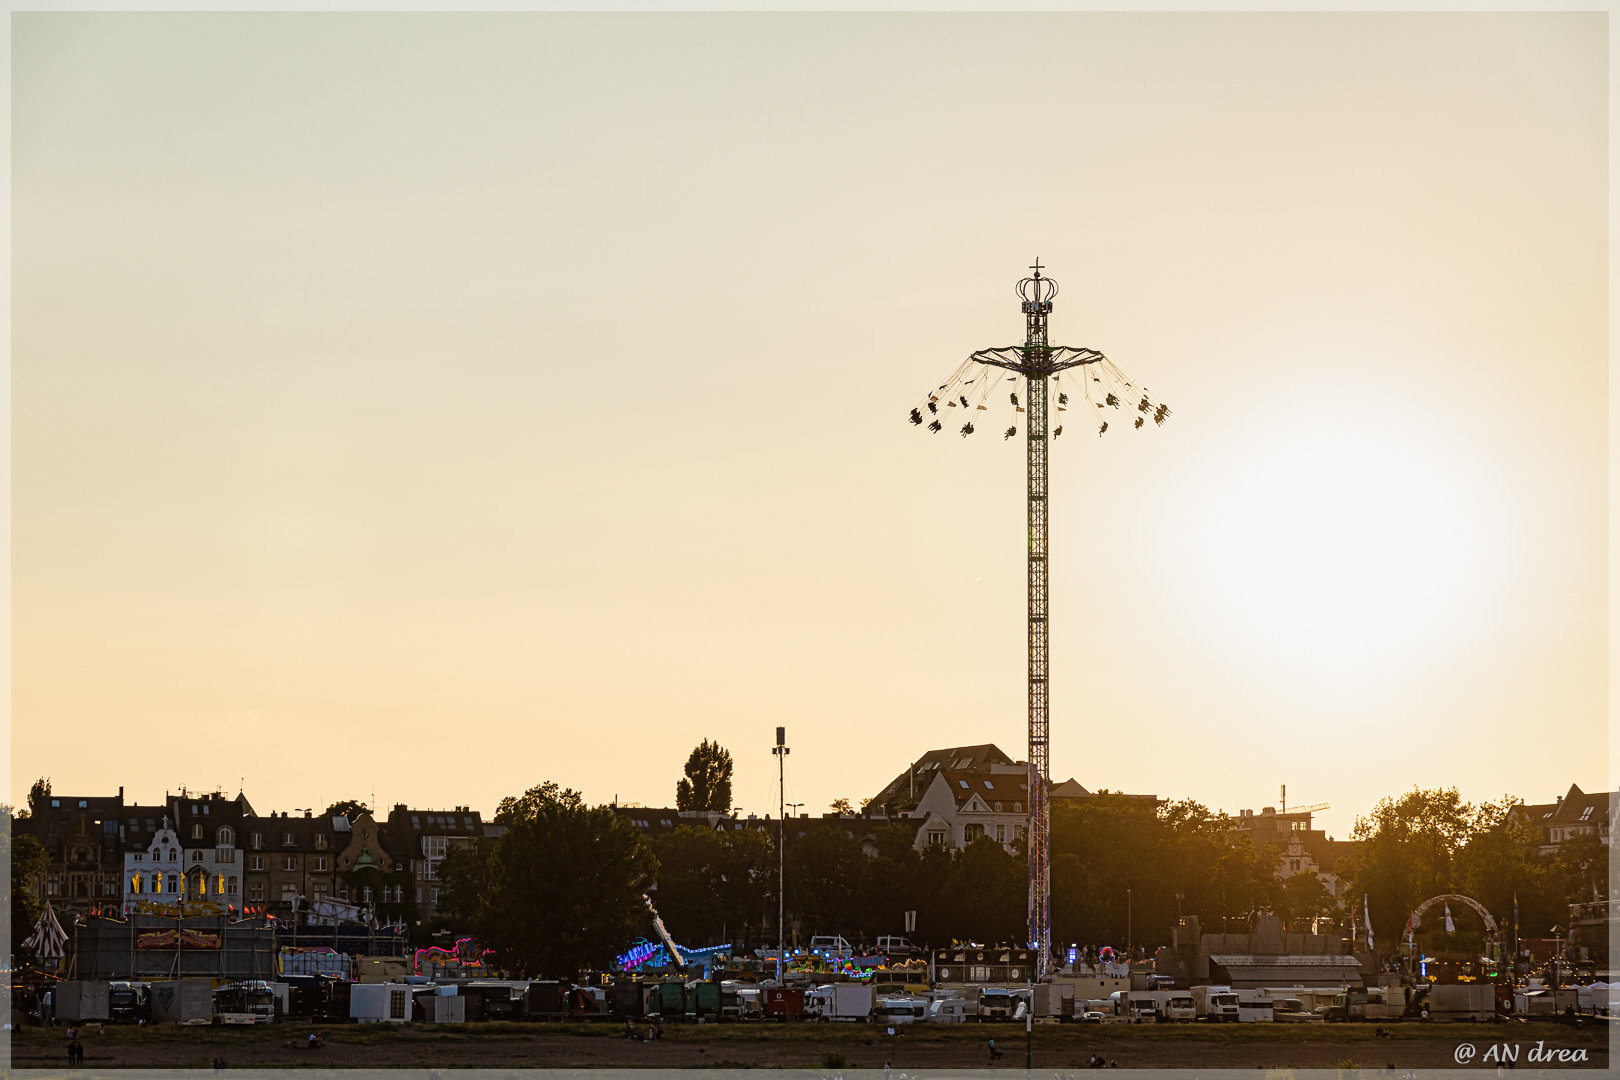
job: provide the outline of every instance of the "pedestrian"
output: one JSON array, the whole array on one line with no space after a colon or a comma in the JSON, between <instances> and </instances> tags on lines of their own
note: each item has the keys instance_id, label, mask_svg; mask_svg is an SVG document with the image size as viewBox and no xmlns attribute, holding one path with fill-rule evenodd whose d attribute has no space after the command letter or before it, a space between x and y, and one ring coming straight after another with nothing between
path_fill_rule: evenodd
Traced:
<instances>
[{"instance_id":1,"label":"pedestrian","mask_svg":"<svg viewBox=\"0 0 1620 1080\"><path fill-rule=\"evenodd\" d=\"M997 1050L994 1038L993 1037L988 1040L988 1046L990 1057L992 1061L997 1060L1002 1054Z\"/></svg>"},{"instance_id":2,"label":"pedestrian","mask_svg":"<svg viewBox=\"0 0 1620 1080\"><path fill-rule=\"evenodd\" d=\"M884 1080L891 1080L891 1063L886 1060L883 1068L884 1076Z\"/></svg>"}]
</instances>

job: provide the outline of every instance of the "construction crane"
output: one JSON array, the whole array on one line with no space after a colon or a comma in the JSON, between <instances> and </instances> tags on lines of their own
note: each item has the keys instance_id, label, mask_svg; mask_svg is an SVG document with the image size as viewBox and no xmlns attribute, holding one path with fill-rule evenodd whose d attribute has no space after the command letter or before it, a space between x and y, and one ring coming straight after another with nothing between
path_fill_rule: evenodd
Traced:
<instances>
[{"instance_id":1,"label":"construction crane","mask_svg":"<svg viewBox=\"0 0 1620 1080\"><path fill-rule=\"evenodd\" d=\"M1031 277L1021 278L1016 287L1027 323L1025 344L980 350L971 354L950 377L911 409L908 421L937 435L955 408L962 412L959 434L963 439L977 432L978 412L1010 406L1003 442L1017 435L1020 414L1026 431L1028 648L1028 920L1030 945L1036 956L1034 978L1045 978L1051 963L1049 816L1048 442L1064 433L1064 412L1074 410L1098 424L1098 436L1129 426L1140 431L1149 419L1161 426L1170 413L1166 405L1151 400L1146 387L1133 383L1098 350L1049 344L1048 319L1058 287L1056 281L1042 275L1038 258ZM1055 428L1048 423L1053 394L1059 414ZM1068 384L1060 382L1061 373L1073 371Z\"/></svg>"}]
</instances>

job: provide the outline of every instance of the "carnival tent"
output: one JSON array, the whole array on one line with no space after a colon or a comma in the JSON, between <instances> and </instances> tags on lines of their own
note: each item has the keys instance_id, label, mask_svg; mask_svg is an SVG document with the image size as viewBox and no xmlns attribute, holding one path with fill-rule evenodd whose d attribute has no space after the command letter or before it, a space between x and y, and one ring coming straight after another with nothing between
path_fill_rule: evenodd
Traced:
<instances>
[{"instance_id":1,"label":"carnival tent","mask_svg":"<svg viewBox=\"0 0 1620 1080\"><path fill-rule=\"evenodd\" d=\"M67 939L67 935L56 918L51 903L47 900L43 911L32 933L24 942L24 946L32 950L37 958L59 960L64 956Z\"/></svg>"}]
</instances>

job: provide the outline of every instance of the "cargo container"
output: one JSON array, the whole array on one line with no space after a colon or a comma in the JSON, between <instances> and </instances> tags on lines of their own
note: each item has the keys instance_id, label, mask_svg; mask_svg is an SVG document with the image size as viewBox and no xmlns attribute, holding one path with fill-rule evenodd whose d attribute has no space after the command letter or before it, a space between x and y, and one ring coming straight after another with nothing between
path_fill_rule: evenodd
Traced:
<instances>
[{"instance_id":1,"label":"cargo container","mask_svg":"<svg viewBox=\"0 0 1620 1080\"><path fill-rule=\"evenodd\" d=\"M719 1019L721 1011L720 986L712 982L694 980L686 983L685 1006L685 1018L690 1021L711 1022Z\"/></svg>"},{"instance_id":2,"label":"cargo container","mask_svg":"<svg viewBox=\"0 0 1620 1080\"><path fill-rule=\"evenodd\" d=\"M59 1022L106 1021L112 1019L110 1008L110 984L104 981L92 980L64 980L54 987L55 1016Z\"/></svg>"},{"instance_id":3,"label":"cargo container","mask_svg":"<svg viewBox=\"0 0 1620 1080\"><path fill-rule=\"evenodd\" d=\"M529 1019L542 1020L557 1020L566 1018L568 1011L560 983L553 980L539 980L529 982L526 994L525 1014Z\"/></svg>"},{"instance_id":4,"label":"cargo container","mask_svg":"<svg viewBox=\"0 0 1620 1080\"><path fill-rule=\"evenodd\" d=\"M668 981L647 984L646 989L645 1017L657 1018L667 1021L684 1019L686 1011L685 996L685 988L682 983L675 981Z\"/></svg>"},{"instance_id":5,"label":"cargo container","mask_svg":"<svg viewBox=\"0 0 1620 1080\"><path fill-rule=\"evenodd\" d=\"M638 980L622 978L615 981L610 988L608 998L608 1006L610 1014L615 1017L634 1020L642 1018L645 1014L645 998L642 985Z\"/></svg>"},{"instance_id":6,"label":"cargo container","mask_svg":"<svg viewBox=\"0 0 1620 1080\"><path fill-rule=\"evenodd\" d=\"M411 1000L413 987L407 984L389 983L358 983L351 986L350 1003L350 1017L362 1023L380 1022L405 1023L411 1019Z\"/></svg>"},{"instance_id":7,"label":"cargo container","mask_svg":"<svg viewBox=\"0 0 1620 1080\"><path fill-rule=\"evenodd\" d=\"M803 987L768 986L762 988L764 1017L772 1019L781 1020L802 1018L806 1012L805 1002L806 993Z\"/></svg>"},{"instance_id":8,"label":"cargo container","mask_svg":"<svg viewBox=\"0 0 1620 1080\"><path fill-rule=\"evenodd\" d=\"M213 1017L212 979L204 978L188 978L151 983L152 1016L154 1020L182 1023L210 1023Z\"/></svg>"}]
</instances>

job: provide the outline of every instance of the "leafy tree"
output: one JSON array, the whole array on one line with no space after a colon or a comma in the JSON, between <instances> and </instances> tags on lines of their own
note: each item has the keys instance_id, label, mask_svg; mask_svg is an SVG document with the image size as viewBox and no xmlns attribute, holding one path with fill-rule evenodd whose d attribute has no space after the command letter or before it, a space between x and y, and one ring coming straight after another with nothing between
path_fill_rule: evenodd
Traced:
<instances>
[{"instance_id":1,"label":"leafy tree","mask_svg":"<svg viewBox=\"0 0 1620 1080\"><path fill-rule=\"evenodd\" d=\"M731 783L733 763L730 753L717 744L705 739L690 754L684 768L685 777L677 783L676 797L677 809L683 810L728 812L731 808Z\"/></svg>"},{"instance_id":2,"label":"leafy tree","mask_svg":"<svg viewBox=\"0 0 1620 1080\"><path fill-rule=\"evenodd\" d=\"M684 945L712 945L736 942L763 942L764 913L768 907L774 921L777 877L773 843L756 829L718 830L684 825L655 838L651 844L659 866L655 903L670 933Z\"/></svg>"},{"instance_id":3,"label":"leafy tree","mask_svg":"<svg viewBox=\"0 0 1620 1080\"><path fill-rule=\"evenodd\" d=\"M582 969L608 966L629 940L644 933L649 920L644 897L656 879L657 862L634 826L605 806L587 807L578 793L548 782L501 801L494 820L508 830L488 845L487 860L481 866L471 858L455 868L452 907L461 916L470 915L474 933L498 955L500 965L521 975L572 978Z\"/></svg>"},{"instance_id":4,"label":"leafy tree","mask_svg":"<svg viewBox=\"0 0 1620 1080\"><path fill-rule=\"evenodd\" d=\"M812 826L801 837L789 832L785 850L786 875L785 898L788 911L800 919L809 934L850 933L860 919L857 908L867 867L867 859L859 843L840 827Z\"/></svg>"},{"instance_id":5,"label":"leafy tree","mask_svg":"<svg viewBox=\"0 0 1620 1080\"><path fill-rule=\"evenodd\" d=\"M1476 806L1463 802L1456 789L1415 789L1400 796L1380 800L1370 815L1357 818L1351 837L1361 842L1359 848L1344 859L1343 875L1350 882L1350 896L1366 895L1375 931L1392 945L1412 910L1426 898L1459 890L1459 881L1467 877L1467 849L1480 835L1504 828L1510 799ZM1483 863L1488 843L1475 856Z\"/></svg>"},{"instance_id":6,"label":"leafy tree","mask_svg":"<svg viewBox=\"0 0 1620 1080\"><path fill-rule=\"evenodd\" d=\"M18 814L19 818L35 815L52 793L51 779L47 777L40 777L31 785L28 796L28 805L26 811Z\"/></svg>"},{"instance_id":7,"label":"leafy tree","mask_svg":"<svg viewBox=\"0 0 1620 1080\"><path fill-rule=\"evenodd\" d=\"M1294 932L1307 932L1316 918L1335 914L1337 906L1330 892L1316 873L1297 873L1285 879L1280 889L1278 914L1282 917L1288 929Z\"/></svg>"},{"instance_id":8,"label":"leafy tree","mask_svg":"<svg viewBox=\"0 0 1620 1080\"><path fill-rule=\"evenodd\" d=\"M989 943L1019 941L1027 938L1028 877L1025 859L1008 853L1002 843L981 835L966 845L956 858L946 888L947 894L955 898L952 926L953 936Z\"/></svg>"},{"instance_id":9,"label":"leafy tree","mask_svg":"<svg viewBox=\"0 0 1620 1080\"><path fill-rule=\"evenodd\" d=\"M488 891L490 875L490 858L495 842L484 838L475 838L472 843L449 849L440 862L437 871L441 891L437 917L441 928L464 934L477 934L482 902Z\"/></svg>"},{"instance_id":10,"label":"leafy tree","mask_svg":"<svg viewBox=\"0 0 1620 1080\"><path fill-rule=\"evenodd\" d=\"M845 798L837 798L829 806L830 811L840 815L848 815L853 813L852 805L849 799Z\"/></svg>"},{"instance_id":11,"label":"leafy tree","mask_svg":"<svg viewBox=\"0 0 1620 1080\"><path fill-rule=\"evenodd\" d=\"M4 846L3 857L9 857L11 878L8 916L11 927L11 953L15 964L27 963L32 957L22 943L33 931L43 907L36 895L36 883L48 866L48 853L34 836L17 832L10 808L4 806L5 816L0 825L4 832L0 839Z\"/></svg>"},{"instance_id":12,"label":"leafy tree","mask_svg":"<svg viewBox=\"0 0 1620 1080\"><path fill-rule=\"evenodd\" d=\"M371 814L371 808L363 802L355 800L342 800L332 804L323 812L324 817L344 816L352 822L362 814Z\"/></svg>"}]
</instances>

